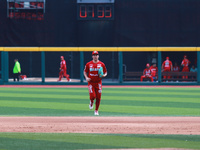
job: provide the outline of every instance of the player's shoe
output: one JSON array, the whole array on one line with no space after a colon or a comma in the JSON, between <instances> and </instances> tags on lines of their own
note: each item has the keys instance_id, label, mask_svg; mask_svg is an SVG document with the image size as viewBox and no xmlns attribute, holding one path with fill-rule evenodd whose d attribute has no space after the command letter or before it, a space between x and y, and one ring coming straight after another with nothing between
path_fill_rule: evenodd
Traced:
<instances>
[{"instance_id":1,"label":"player's shoe","mask_svg":"<svg viewBox=\"0 0 200 150\"><path fill-rule=\"evenodd\" d=\"M93 109L93 105L90 101L89 108L91 111Z\"/></svg>"},{"instance_id":2,"label":"player's shoe","mask_svg":"<svg viewBox=\"0 0 200 150\"><path fill-rule=\"evenodd\" d=\"M94 115L97 115L98 117L99 114L97 110L95 110Z\"/></svg>"}]
</instances>

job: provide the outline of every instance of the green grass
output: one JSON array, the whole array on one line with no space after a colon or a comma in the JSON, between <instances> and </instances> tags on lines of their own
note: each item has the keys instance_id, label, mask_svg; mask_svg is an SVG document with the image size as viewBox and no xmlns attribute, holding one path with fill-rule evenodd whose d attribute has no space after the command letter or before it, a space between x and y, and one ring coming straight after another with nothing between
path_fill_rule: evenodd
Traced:
<instances>
[{"instance_id":1,"label":"green grass","mask_svg":"<svg viewBox=\"0 0 200 150\"><path fill-rule=\"evenodd\" d=\"M99 110L102 116L200 116L200 88L104 88L103 90L101 104ZM78 88L74 89L66 88L0 88L0 115L19 116L91 116L94 114L88 110L89 99L88 88Z\"/></svg>"},{"instance_id":2,"label":"green grass","mask_svg":"<svg viewBox=\"0 0 200 150\"><path fill-rule=\"evenodd\" d=\"M92 149L100 149L145 148L175 148L196 149L200 149L200 135L156 135L134 134L98 134L58 133L0 133L0 150L47 150ZM102 99L99 111L101 116L196 116L200 117L200 88L146 88L143 87L139 88L104 88L102 94ZM88 88L0 88L0 116L93 116L93 111L88 110L89 99Z\"/></svg>"},{"instance_id":3,"label":"green grass","mask_svg":"<svg viewBox=\"0 0 200 150\"><path fill-rule=\"evenodd\" d=\"M14 133L0 133L0 148L12 150L30 150L34 149L41 150L54 150L54 149L58 150L81 149L111 149L134 148L167 148L171 147L176 148L199 149L200 147L199 145L200 141L200 135L139 135L135 135L129 134L131 135L123 134L125 135L113 134L86 134L72 133L68 134L62 133Z\"/></svg>"}]
</instances>

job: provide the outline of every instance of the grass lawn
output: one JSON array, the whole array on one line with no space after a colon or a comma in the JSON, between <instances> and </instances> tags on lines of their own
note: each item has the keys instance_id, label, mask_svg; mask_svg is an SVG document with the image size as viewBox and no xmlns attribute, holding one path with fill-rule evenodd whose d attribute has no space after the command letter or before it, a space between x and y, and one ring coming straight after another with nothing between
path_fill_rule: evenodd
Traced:
<instances>
[{"instance_id":1,"label":"grass lawn","mask_svg":"<svg viewBox=\"0 0 200 150\"><path fill-rule=\"evenodd\" d=\"M49 149L47 150L56 149L56 150L63 149L105 149L128 148L177 148L200 149L200 135L160 135L122 134L96 134L60 133L0 133L0 150L4 149L11 150L24 150L35 149L40 150ZM139 87L135 88L103 88L102 95L102 99L99 111L101 116L196 116L200 116L200 88L150 88ZM0 116L93 116L93 112L89 111L88 107L89 101L88 88L0 88Z\"/></svg>"},{"instance_id":2,"label":"grass lawn","mask_svg":"<svg viewBox=\"0 0 200 150\"><path fill-rule=\"evenodd\" d=\"M200 88L104 88L102 94L102 98L100 108L101 116L200 116ZM88 88L0 88L0 115L2 116L6 115L13 116L89 116L94 115L88 109L89 99Z\"/></svg>"}]
</instances>

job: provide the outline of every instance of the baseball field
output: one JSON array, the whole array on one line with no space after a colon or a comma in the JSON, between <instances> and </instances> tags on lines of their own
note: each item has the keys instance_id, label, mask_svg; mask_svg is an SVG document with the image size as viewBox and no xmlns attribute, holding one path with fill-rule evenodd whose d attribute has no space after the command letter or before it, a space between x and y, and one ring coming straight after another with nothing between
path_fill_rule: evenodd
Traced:
<instances>
[{"instance_id":1,"label":"baseball field","mask_svg":"<svg viewBox=\"0 0 200 150\"><path fill-rule=\"evenodd\" d=\"M85 149L166 149L200 149L200 86L148 86L146 87L142 86L132 87L120 86L116 87L112 86L103 86L101 105L99 111L100 116L94 116L94 110L89 110L89 96L87 86L6 86L2 85L0 88L0 150L56 150Z\"/></svg>"}]
</instances>

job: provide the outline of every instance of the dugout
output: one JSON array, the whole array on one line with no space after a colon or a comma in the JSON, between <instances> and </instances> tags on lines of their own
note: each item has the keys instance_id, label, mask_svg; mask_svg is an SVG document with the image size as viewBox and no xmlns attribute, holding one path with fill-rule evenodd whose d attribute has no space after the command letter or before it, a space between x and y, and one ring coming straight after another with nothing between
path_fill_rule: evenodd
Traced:
<instances>
[{"instance_id":1,"label":"dugout","mask_svg":"<svg viewBox=\"0 0 200 150\"><path fill-rule=\"evenodd\" d=\"M30 53L28 48L19 48L24 52L13 52L12 48L2 48L5 50L1 52L1 84L67 84L72 85L83 84L87 84L83 77L84 66L91 58L91 52L94 48L86 48L91 50L90 52L86 51L87 52L82 51L83 49L79 48L81 51L71 52L71 49L69 52L63 51L65 52L60 51L55 53L46 48L34 48L38 50L36 52L32 48ZM170 79L168 83L163 80L161 69L162 60L167 56L169 56L173 62L173 55L178 61L177 56L180 56L187 54L190 59L197 54L197 58L200 56L200 52L195 50L199 48L193 48L194 51L187 52L182 52L184 48L172 47L167 50L166 52L166 48L159 47L133 48L116 48L116 52L110 52L112 49L104 47L105 48L95 48L99 50L101 60L105 63L108 69L109 74L110 75L103 80L104 84L113 85L111 84L138 85L164 85L162 84L173 85L179 84L182 85L199 85L199 72L194 80L181 80L181 74L178 80L174 80ZM146 63L152 64L152 61L158 65L158 78L157 82L140 82L140 77L135 80L125 80L124 76L126 72L142 72L145 67ZM73 82L66 82L66 79L62 79L63 82L57 82L58 77L59 59L61 54L65 56L68 66L68 72ZM20 82L13 82L12 77L12 69L14 64L13 60L17 57L15 56L19 56L18 58L22 68L22 74L27 75L28 79L26 80L20 80ZM139 67L137 69L133 69L131 64L138 66L143 65L143 68ZM143 59L138 61L138 59L134 59L141 55ZM56 67L51 66L52 63L57 63ZM197 60L197 66L200 66L198 58ZM100 51L106 49L111 49L109 51ZM38 49L44 50L39 52ZM169 51L173 49L173 53ZM141 52L141 49L146 50ZM179 48L182 51L178 52ZM66 50L69 48L63 48ZM136 76L134 73L134 77ZM162 51L155 51L160 50ZM179 59L181 60L181 57Z\"/></svg>"},{"instance_id":2,"label":"dugout","mask_svg":"<svg viewBox=\"0 0 200 150\"><path fill-rule=\"evenodd\" d=\"M109 71L108 77L105 80L106 84L199 84L199 80L200 73L198 72L196 79L192 82L164 83L161 78L162 74L158 71L158 83L142 83L138 80L128 81L124 81L124 72L141 72L145 67L146 63L153 63L155 60L159 68L167 55L173 62L178 61L179 65L185 53L193 64L196 58L196 66L199 70L199 47L200 43L199 30L200 1L196 0L165 0L163 1L157 0L74 0L70 1L66 0L59 0L59 2L40 0L9 0L5 1L0 1L1 6L0 15L1 20L0 37L1 64L0 71L1 84L85 84L82 73L85 63L91 59L91 51L96 50L100 50L100 58L106 65ZM57 83L56 80L58 76L59 60L59 55L64 55L67 61L69 74L75 81L71 83ZM12 75L13 59L18 58L22 66L23 73L30 78L36 78L35 80L25 81L18 83L13 83L11 79ZM49 78L54 78L48 82Z\"/></svg>"}]
</instances>

